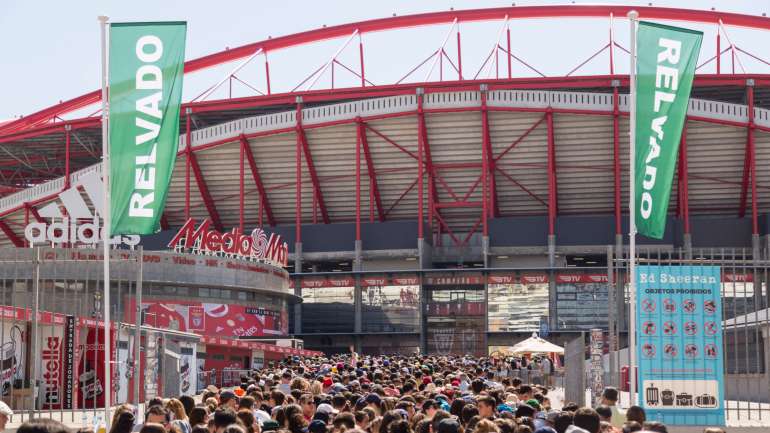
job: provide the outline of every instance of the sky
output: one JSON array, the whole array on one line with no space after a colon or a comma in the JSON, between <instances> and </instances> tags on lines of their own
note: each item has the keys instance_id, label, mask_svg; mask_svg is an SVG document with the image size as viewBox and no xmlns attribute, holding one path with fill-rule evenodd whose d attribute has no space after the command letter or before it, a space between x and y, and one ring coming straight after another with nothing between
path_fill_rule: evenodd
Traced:
<instances>
[{"instance_id":1,"label":"sky","mask_svg":"<svg viewBox=\"0 0 770 433\"><path fill-rule=\"evenodd\" d=\"M175 0L0 0L0 49L3 60L0 69L0 121L27 114L96 89L100 86L100 59L98 15L108 15L113 22L179 20L188 21L186 58L190 59L255 41L331 25L392 16L444 10L509 6L512 2L494 1L393 0L383 1L325 0L321 1ZM546 75L563 75L606 43L609 19L601 20L530 20L512 23L512 52ZM367 77L377 84L394 82L423 60L440 45L449 30L448 25L364 35ZM329 58L344 43L344 38L270 54L272 92L289 91ZM461 25L464 75L474 74L486 58L501 28L501 22ZM770 14L770 0L657 0L652 5L697 9L711 9L755 15ZM727 29L735 44L763 58L770 58L770 34L742 29ZM237 62L185 78L185 100L189 100L230 72ZM258 58L245 67L237 76L253 87L264 91L264 59ZM606 73L608 54L604 52L583 68L581 73ZM701 54L701 62L714 54L714 26L705 26L706 36ZM357 71L358 53L355 42L340 54L339 60ZM593 4L582 1L518 0L516 6L555 4ZM627 47L627 25L625 20L615 20L614 29L618 43ZM770 67L742 55L742 64L748 70L770 72ZM358 78L344 71L338 71L336 85L342 87L354 85ZM233 86L233 96L253 95L253 90L236 82ZM404 81L423 81L429 69L430 62ZM627 72L628 59L619 51L616 57L618 73ZM230 91L227 83L208 99L226 98ZM534 72L516 63L514 75L531 76ZM330 76L329 71L319 79L314 88L330 86ZM446 49L453 61L456 49L452 35ZM603 3L647 5L647 1L627 1ZM444 72L449 79L456 73L446 61ZM438 70L434 69L431 80L438 79Z\"/></svg>"}]
</instances>

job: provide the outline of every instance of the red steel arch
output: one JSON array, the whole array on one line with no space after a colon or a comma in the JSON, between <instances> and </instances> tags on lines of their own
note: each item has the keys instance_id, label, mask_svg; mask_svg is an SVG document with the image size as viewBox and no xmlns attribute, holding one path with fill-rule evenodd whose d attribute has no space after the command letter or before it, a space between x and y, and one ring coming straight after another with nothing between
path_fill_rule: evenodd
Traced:
<instances>
[{"instance_id":1,"label":"red steel arch","mask_svg":"<svg viewBox=\"0 0 770 433\"><path fill-rule=\"evenodd\" d=\"M770 30L770 19L764 17L714 11L680 9L676 8L594 5L560 5L558 6L536 6L492 8L488 9L454 10L384 18L326 27L304 32L264 40L190 60L185 63L185 73L191 73L250 56L261 50L268 52L339 37L348 36L354 31L364 34L380 31L454 22L468 22L497 20L507 15L509 19L544 18L598 18L611 16L624 17L631 9L637 10L642 18L685 21L716 24L721 20L726 25L766 30ZM100 91L93 91L0 126L0 138L15 133L47 123L53 119L100 101ZM324 90L325 94L344 93L346 90Z\"/></svg>"}]
</instances>

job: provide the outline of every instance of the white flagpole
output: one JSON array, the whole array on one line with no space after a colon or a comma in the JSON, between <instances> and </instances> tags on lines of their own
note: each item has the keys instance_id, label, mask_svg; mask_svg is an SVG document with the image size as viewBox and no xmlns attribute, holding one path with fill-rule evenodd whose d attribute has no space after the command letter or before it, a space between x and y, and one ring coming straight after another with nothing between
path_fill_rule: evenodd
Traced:
<instances>
[{"instance_id":1,"label":"white flagpole","mask_svg":"<svg viewBox=\"0 0 770 433\"><path fill-rule=\"evenodd\" d=\"M105 431L109 430L110 420L111 394L111 367L110 290L110 198L109 175L109 118L108 95L108 69L106 37L108 16L99 16L101 31L101 51L102 75L101 79L102 89L101 95L102 107L102 162L103 202L102 207L103 229L102 237L103 249L104 282L103 309L104 341L104 415Z\"/></svg>"},{"instance_id":2,"label":"white flagpole","mask_svg":"<svg viewBox=\"0 0 770 433\"><path fill-rule=\"evenodd\" d=\"M637 405L636 340L636 281L635 276L636 264L635 255L636 251L635 238L636 234L635 215L635 134L636 110L636 100L637 32L636 28L638 16L638 12L634 10L628 12L630 31L630 36L629 107L629 148L629 238L629 308L629 328L628 333L630 370L629 374L630 390L630 405Z\"/></svg>"}]
</instances>

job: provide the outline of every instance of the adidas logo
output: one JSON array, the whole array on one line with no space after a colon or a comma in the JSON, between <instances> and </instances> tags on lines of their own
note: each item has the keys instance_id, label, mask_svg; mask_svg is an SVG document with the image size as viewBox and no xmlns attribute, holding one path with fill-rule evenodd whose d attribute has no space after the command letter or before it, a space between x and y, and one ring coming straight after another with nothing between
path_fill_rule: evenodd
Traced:
<instances>
[{"instance_id":1,"label":"adidas logo","mask_svg":"<svg viewBox=\"0 0 770 433\"><path fill-rule=\"evenodd\" d=\"M101 177L96 173L91 173L82 177L68 189L58 194L58 200L47 204L38 210L41 217L52 220L50 224L39 222L33 222L26 226L24 231L25 237L32 245L49 243L58 244L69 243L82 244L94 246L102 241L103 235L100 225L99 215L101 215L103 207L102 182ZM121 236L113 236L110 243L114 245L123 244L130 246L138 245L140 238L136 235ZM81 194L79 187L82 187L90 206ZM79 221L90 220L85 222Z\"/></svg>"}]
</instances>

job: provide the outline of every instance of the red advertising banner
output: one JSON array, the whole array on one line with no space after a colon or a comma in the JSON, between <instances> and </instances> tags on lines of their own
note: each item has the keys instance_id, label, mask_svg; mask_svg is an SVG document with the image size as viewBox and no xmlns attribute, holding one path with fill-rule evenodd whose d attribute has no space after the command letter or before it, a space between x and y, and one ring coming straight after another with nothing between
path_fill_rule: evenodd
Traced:
<instances>
[{"instance_id":1,"label":"red advertising banner","mask_svg":"<svg viewBox=\"0 0 770 433\"><path fill-rule=\"evenodd\" d=\"M161 328L212 336L234 337L251 336L283 336L288 334L288 313L279 311L236 304L226 304L191 302L175 300L150 300L141 302L145 325ZM134 311L134 301L130 300L130 311ZM133 321L132 316L128 321Z\"/></svg>"},{"instance_id":2,"label":"red advertising banner","mask_svg":"<svg viewBox=\"0 0 770 433\"><path fill-rule=\"evenodd\" d=\"M565 274L561 273L556 275L556 283L608 283L608 278L607 274Z\"/></svg>"},{"instance_id":3,"label":"red advertising banner","mask_svg":"<svg viewBox=\"0 0 770 433\"><path fill-rule=\"evenodd\" d=\"M545 273L539 274L529 274L521 275L520 279L522 284L540 284L549 282L549 275Z\"/></svg>"},{"instance_id":4,"label":"red advertising banner","mask_svg":"<svg viewBox=\"0 0 770 433\"><path fill-rule=\"evenodd\" d=\"M411 286L419 284L419 278L415 275L411 276L406 275L396 276L392 277L392 285L400 285Z\"/></svg>"},{"instance_id":5,"label":"red advertising banner","mask_svg":"<svg viewBox=\"0 0 770 433\"><path fill-rule=\"evenodd\" d=\"M361 286L364 287L380 286L384 286L388 285L388 278L383 276L372 277L373 276L361 277Z\"/></svg>"},{"instance_id":6,"label":"red advertising banner","mask_svg":"<svg viewBox=\"0 0 770 433\"><path fill-rule=\"evenodd\" d=\"M726 283L735 283L754 282L753 273L740 273L722 272L721 278L721 282Z\"/></svg>"}]
</instances>

